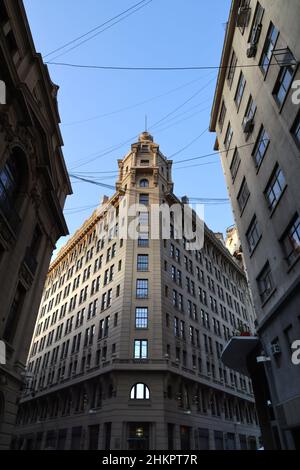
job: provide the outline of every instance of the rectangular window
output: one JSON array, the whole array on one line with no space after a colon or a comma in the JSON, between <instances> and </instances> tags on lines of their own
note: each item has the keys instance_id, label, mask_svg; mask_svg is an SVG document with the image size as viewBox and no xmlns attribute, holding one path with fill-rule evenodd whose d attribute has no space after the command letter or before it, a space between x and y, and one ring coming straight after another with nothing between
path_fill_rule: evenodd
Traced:
<instances>
[{"instance_id":1,"label":"rectangular window","mask_svg":"<svg viewBox=\"0 0 300 470\"><path fill-rule=\"evenodd\" d=\"M259 133L256 143L254 148L253 155L255 162L257 169L260 165L265 155L270 142L269 136L263 126L262 126Z\"/></svg>"},{"instance_id":2,"label":"rectangular window","mask_svg":"<svg viewBox=\"0 0 300 470\"><path fill-rule=\"evenodd\" d=\"M139 224L142 226L148 226L149 222L149 213L147 212L140 212L139 215Z\"/></svg>"},{"instance_id":3,"label":"rectangular window","mask_svg":"<svg viewBox=\"0 0 300 470\"><path fill-rule=\"evenodd\" d=\"M261 236L261 232L258 223L256 216L255 215L247 231L246 236L250 253L252 253L254 250L259 241Z\"/></svg>"},{"instance_id":4,"label":"rectangular window","mask_svg":"<svg viewBox=\"0 0 300 470\"><path fill-rule=\"evenodd\" d=\"M265 302L271 294L274 288L274 285L272 277L271 269L269 263L270 262L267 262L257 279L257 283L259 292L261 299L262 302Z\"/></svg>"},{"instance_id":5,"label":"rectangular window","mask_svg":"<svg viewBox=\"0 0 300 470\"><path fill-rule=\"evenodd\" d=\"M148 280L146 279L137 279L136 284L136 298L143 299L149 298L148 297Z\"/></svg>"},{"instance_id":6,"label":"rectangular window","mask_svg":"<svg viewBox=\"0 0 300 470\"><path fill-rule=\"evenodd\" d=\"M232 175L232 181L234 182L240 165L241 159L238 151L236 147L230 167L231 177Z\"/></svg>"},{"instance_id":7,"label":"rectangular window","mask_svg":"<svg viewBox=\"0 0 300 470\"><path fill-rule=\"evenodd\" d=\"M281 241L286 257L288 264L290 265L299 258L300 252L300 218L298 214L296 214L289 226L283 237Z\"/></svg>"},{"instance_id":8,"label":"rectangular window","mask_svg":"<svg viewBox=\"0 0 300 470\"><path fill-rule=\"evenodd\" d=\"M265 190L265 196L267 200L268 204L270 210L273 210L277 204L286 186L286 183L285 178L282 171L278 165L276 165L275 170L274 170L270 180Z\"/></svg>"},{"instance_id":9,"label":"rectangular window","mask_svg":"<svg viewBox=\"0 0 300 470\"><path fill-rule=\"evenodd\" d=\"M275 27L271 22L269 29L266 40L264 46L262 55L260 63L260 67L263 74L266 75L267 72L271 61L273 51L276 44L279 33Z\"/></svg>"},{"instance_id":10,"label":"rectangular window","mask_svg":"<svg viewBox=\"0 0 300 470\"><path fill-rule=\"evenodd\" d=\"M246 83L245 77L244 76L242 71L240 74L240 75L239 79L235 96L234 100L235 100L236 105L237 109L239 109L245 89Z\"/></svg>"},{"instance_id":11,"label":"rectangular window","mask_svg":"<svg viewBox=\"0 0 300 470\"><path fill-rule=\"evenodd\" d=\"M140 204L148 206L149 204L149 195L147 194L140 194L139 197L139 202Z\"/></svg>"},{"instance_id":12,"label":"rectangular window","mask_svg":"<svg viewBox=\"0 0 300 470\"><path fill-rule=\"evenodd\" d=\"M241 212L243 211L247 203L250 193L247 184L246 179L244 178L237 198L238 204Z\"/></svg>"},{"instance_id":13,"label":"rectangular window","mask_svg":"<svg viewBox=\"0 0 300 470\"><path fill-rule=\"evenodd\" d=\"M297 117L294 123L291 131L294 139L298 147L300 148L300 113L298 113Z\"/></svg>"},{"instance_id":14,"label":"rectangular window","mask_svg":"<svg viewBox=\"0 0 300 470\"><path fill-rule=\"evenodd\" d=\"M237 58L235 52L233 51L231 56L229 68L227 76L228 83L230 88L231 88L233 81L237 64Z\"/></svg>"},{"instance_id":15,"label":"rectangular window","mask_svg":"<svg viewBox=\"0 0 300 470\"><path fill-rule=\"evenodd\" d=\"M148 328L148 308L146 307L137 307L135 313L135 326L137 329L141 329Z\"/></svg>"},{"instance_id":16,"label":"rectangular window","mask_svg":"<svg viewBox=\"0 0 300 470\"><path fill-rule=\"evenodd\" d=\"M220 129L220 131L222 131L224 124L227 110L226 107L224 100L223 101L221 107L221 108L218 121Z\"/></svg>"},{"instance_id":17,"label":"rectangular window","mask_svg":"<svg viewBox=\"0 0 300 470\"><path fill-rule=\"evenodd\" d=\"M149 268L148 255L138 255L137 260L137 270L140 271L148 271Z\"/></svg>"},{"instance_id":18,"label":"rectangular window","mask_svg":"<svg viewBox=\"0 0 300 470\"><path fill-rule=\"evenodd\" d=\"M149 245L149 236L148 232L142 232L144 233L139 233L138 240L138 246L141 247L148 247Z\"/></svg>"},{"instance_id":19,"label":"rectangular window","mask_svg":"<svg viewBox=\"0 0 300 470\"><path fill-rule=\"evenodd\" d=\"M146 340L135 340L134 345L134 358L137 359L147 359L148 355L148 341Z\"/></svg>"},{"instance_id":20,"label":"rectangular window","mask_svg":"<svg viewBox=\"0 0 300 470\"><path fill-rule=\"evenodd\" d=\"M295 59L290 59L292 62L282 67L280 71L274 88L273 95L278 106L281 107L283 104L289 91L290 87L292 83L296 68Z\"/></svg>"},{"instance_id":21,"label":"rectangular window","mask_svg":"<svg viewBox=\"0 0 300 470\"><path fill-rule=\"evenodd\" d=\"M233 136L233 133L230 122L229 121L225 137L224 144L226 150L229 150Z\"/></svg>"},{"instance_id":22,"label":"rectangular window","mask_svg":"<svg viewBox=\"0 0 300 470\"><path fill-rule=\"evenodd\" d=\"M264 9L260 4L258 1L254 17L250 34L248 42L252 45L256 45L258 44L262 28L262 20L264 13Z\"/></svg>"},{"instance_id":23,"label":"rectangular window","mask_svg":"<svg viewBox=\"0 0 300 470\"><path fill-rule=\"evenodd\" d=\"M251 95L250 95L245 114L243 121L243 125L244 133L249 134L253 131L254 127L254 122L253 122L257 107Z\"/></svg>"}]
</instances>

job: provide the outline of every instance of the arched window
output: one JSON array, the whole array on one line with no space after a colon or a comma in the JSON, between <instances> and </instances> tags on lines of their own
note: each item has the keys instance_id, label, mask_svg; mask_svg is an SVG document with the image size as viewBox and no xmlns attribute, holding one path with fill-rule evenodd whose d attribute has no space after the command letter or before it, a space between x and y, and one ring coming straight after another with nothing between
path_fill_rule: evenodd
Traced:
<instances>
[{"instance_id":1,"label":"arched window","mask_svg":"<svg viewBox=\"0 0 300 470\"><path fill-rule=\"evenodd\" d=\"M149 183L148 179L141 179L140 182L139 186L143 188L147 188L149 187Z\"/></svg>"},{"instance_id":2,"label":"arched window","mask_svg":"<svg viewBox=\"0 0 300 470\"><path fill-rule=\"evenodd\" d=\"M150 393L149 389L145 384L141 383L138 383L134 385L131 390L130 397L131 399L144 400L149 400L150 398Z\"/></svg>"}]
</instances>

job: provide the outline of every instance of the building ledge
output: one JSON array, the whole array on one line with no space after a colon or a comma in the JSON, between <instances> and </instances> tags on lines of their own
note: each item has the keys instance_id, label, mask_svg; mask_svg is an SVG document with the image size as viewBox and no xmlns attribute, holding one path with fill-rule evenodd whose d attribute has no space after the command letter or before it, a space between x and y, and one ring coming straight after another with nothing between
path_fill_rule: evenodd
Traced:
<instances>
[{"instance_id":1,"label":"building ledge","mask_svg":"<svg viewBox=\"0 0 300 470\"><path fill-rule=\"evenodd\" d=\"M250 376L247 365L247 359L250 353L256 348L260 341L258 337L250 336L245 337L243 336L237 336L231 338L223 351L221 358L223 363L228 367L238 372L247 376Z\"/></svg>"}]
</instances>

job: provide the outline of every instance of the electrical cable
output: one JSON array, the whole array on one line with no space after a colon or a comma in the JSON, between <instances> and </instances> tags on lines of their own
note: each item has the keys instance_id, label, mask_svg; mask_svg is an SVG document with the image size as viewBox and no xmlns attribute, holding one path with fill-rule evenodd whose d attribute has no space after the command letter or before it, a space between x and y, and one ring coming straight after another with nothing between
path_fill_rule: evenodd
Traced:
<instances>
[{"instance_id":1,"label":"electrical cable","mask_svg":"<svg viewBox=\"0 0 300 470\"><path fill-rule=\"evenodd\" d=\"M107 117L135 108L156 100L173 93L186 87L207 77L212 74L206 74L205 76L192 80L181 85L166 92L147 99L143 101L121 108L117 109L117 110L106 113L81 120L71 122L67 123L62 123L62 125L67 127L70 126L87 123L101 118Z\"/></svg>"},{"instance_id":2,"label":"electrical cable","mask_svg":"<svg viewBox=\"0 0 300 470\"><path fill-rule=\"evenodd\" d=\"M54 57L52 60L54 60L57 58L78 47L84 43L92 39L96 36L102 33L113 26L129 16L145 6L153 0L149 0L145 4L146 0L141 0L141 1L108 20L87 32L68 42L52 51L48 53L44 56L45 58L56 53L83 38L112 22L119 17L120 19L103 30L100 31L89 38L74 46L68 50ZM140 5L142 5L134 11L130 13L122 18L120 18L122 16Z\"/></svg>"},{"instance_id":3,"label":"electrical cable","mask_svg":"<svg viewBox=\"0 0 300 470\"><path fill-rule=\"evenodd\" d=\"M91 69L107 70L128 71L171 71L206 70L215 70L232 69L249 68L260 67L260 64L251 64L231 66L232 65L216 66L193 66L171 67L140 67L118 66L109 66L89 65L68 63L58 62L44 62L49 65L63 66L72 68ZM269 66L279 65L276 63L270 63Z\"/></svg>"}]
</instances>

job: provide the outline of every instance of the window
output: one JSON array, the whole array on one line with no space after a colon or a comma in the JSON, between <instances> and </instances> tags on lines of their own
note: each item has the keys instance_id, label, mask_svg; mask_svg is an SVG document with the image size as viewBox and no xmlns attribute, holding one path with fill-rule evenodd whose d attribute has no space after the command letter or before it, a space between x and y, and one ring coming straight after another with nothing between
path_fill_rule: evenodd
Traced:
<instances>
[{"instance_id":1,"label":"window","mask_svg":"<svg viewBox=\"0 0 300 470\"><path fill-rule=\"evenodd\" d=\"M147 400L151 399L150 398L150 394L149 389L146 385L142 383L138 383L133 386L130 393L130 399Z\"/></svg>"},{"instance_id":2,"label":"window","mask_svg":"<svg viewBox=\"0 0 300 470\"><path fill-rule=\"evenodd\" d=\"M7 215L11 216L10 212L11 208L15 206L16 199L19 191L22 180L22 175L20 166L21 160L19 163L19 153L22 154L22 152L15 149L9 159L5 165L0 171L0 205ZM21 159L23 156L21 154Z\"/></svg>"},{"instance_id":3,"label":"window","mask_svg":"<svg viewBox=\"0 0 300 470\"><path fill-rule=\"evenodd\" d=\"M233 135L233 133L230 122L229 121L225 137L224 144L226 150L229 150L231 143Z\"/></svg>"},{"instance_id":4,"label":"window","mask_svg":"<svg viewBox=\"0 0 300 470\"><path fill-rule=\"evenodd\" d=\"M300 113L299 113L296 119L291 131L294 139L298 147L300 148Z\"/></svg>"},{"instance_id":5,"label":"window","mask_svg":"<svg viewBox=\"0 0 300 470\"><path fill-rule=\"evenodd\" d=\"M261 237L261 234L257 219L255 215L250 225L246 234L246 236L250 253L252 253L253 252Z\"/></svg>"},{"instance_id":6,"label":"window","mask_svg":"<svg viewBox=\"0 0 300 470\"><path fill-rule=\"evenodd\" d=\"M146 279L137 279L136 284L136 298L143 299L149 298L148 297L148 280Z\"/></svg>"},{"instance_id":7,"label":"window","mask_svg":"<svg viewBox=\"0 0 300 470\"><path fill-rule=\"evenodd\" d=\"M148 328L148 308L146 307L137 307L135 313L135 327L140 329L147 328Z\"/></svg>"},{"instance_id":8,"label":"window","mask_svg":"<svg viewBox=\"0 0 300 470\"><path fill-rule=\"evenodd\" d=\"M139 197L139 203L147 206L149 205L149 195L147 194L140 194Z\"/></svg>"},{"instance_id":9,"label":"window","mask_svg":"<svg viewBox=\"0 0 300 470\"><path fill-rule=\"evenodd\" d=\"M227 76L228 83L230 88L231 88L234 77L237 64L237 58L235 53L233 50L231 57L229 68Z\"/></svg>"},{"instance_id":10,"label":"window","mask_svg":"<svg viewBox=\"0 0 300 470\"><path fill-rule=\"evenodd\" d=\"M239 109L245 89L246 83L245 77L244 76L242 71L240 74L240 75L235 96L235 98L234 98L237 108L238 109Z\"/></svg>"},{"instance_id":11,"label":"window","mask_svg":"<svg viewBox=\"0 0 300 470\"><path fill-rule=\"evenodd\" d=\"M244 178L237 198L238 204L241 212L243 211L247 203L250 193L247 184L246 179Z\"/></svg>"},{"instance_id":12,"label":"window","mask_svg":"<svg viewBox=\"0 0 300 470\"><path fill-rule=\"evenodd\" d=\"M263 126L262 126L259 133L257 141L254 148L253 156L255 160L256 167L259 167L266 153L270 140L268 135L266 131Z\"/></svg>"},{"instance_id":13,"label":"window","mask_svg":"<svg viewBox=\"0 0 300 470\"><path fill-rule=\"evenodd\" d=\"M296 214L289 226L283 237L281 241L286 257L288 264L291 265L294 261L298 259L300 254L300 218L298 214Z\"/></svg>"},{"instance_id":14,"label":"window","mask_svg":"<svg viewBox=\"0 0 300 470\"><path fill-rule=\"evenodd\" d=\"M254 125L253 121L256 111L257 108L255 103L251 95L250 95L245 114L243 121L243 128L245 133L249 134L253 131Z\"/></svg>"},{"instance_id":15,"label":"window","mask_svg":"<svg viewBox=\"0 0 300 470\"><path fill-rule=\"evenodd\" d=\"M276 165L275 169L267 186L265 190L265 196L267 200L268 204L270 210L273 210L277 204L286 186L286 184L284 176L282 171L278 165Z\"/></svg>"},{"instance_id":16,"label":"window","mask_svg":"<svg viewBox=\"0 0 300 470\"><path fill-rule=\"evenodd\" d=\"M291 61L288 65L282 66L277 79L273 93L275 100L280 108L283 104L291 86L296 69L295 62Z\"/></svg>"},{"instance_id":17,"label":"window","mask_svg":"<svg viewBox=\"0 0 300 470\"><path fill-rule=\"evenodd\" d=\"M251 30L248 42L252 45L256 45L259 41L260 36L262 28L262 20L264 13L264 9L260 4L258 1L255 13Z\"/></svg>"},{"instance_id":18,"label":"window","mask_svg":"<svg viewBox=\"0 0 300 470\"><path fill-rule=\"evenodd\" d=\"M231 177L232 175L232 181L234 182L240 165L241 159L238 151L236 147L230 167Z\"/></svg>"},{"instance_id":19,"label":"window","mask_svg":"<svg viewBox=\"0 0 300 470\"><path fill-rule=\"evenodd\" d=\"M142 232L144 233L139 233L138 240L138 246L141 247L148 247L149 245L149 236L148 232Z\"/></svg>"},{"instance_id":20,"label":"window","mask_svg":"<svg viewBox=\"0 0 300 470\"><path fill-rule=\"evenodd\" d=\"M137 270L140 271L148 271L149 267L148 255L138 255L137 260Z\"/></svg>"},{"instance_id":21,"label":"window","mask_svg":"<svg viewBox=\"0 0 300 470\"><path fill-rule=\"evenodd\" d=\"M221 108L218 121L220 129L221 132L223 128L223 126L225 121L226 113L227 112L224 100L223 101L221 107Z\"/></svg>"},{"instance_id":22,"label":"window","mask_svg":"<svg viewBox=\"0 0 300 470\"><path fill-rule=\"evenodd\" d=\"M22 309L23 304L25 299L26 291L20 283L18 285L11 307L7 319L3 335L3 339L10 343L12 343L14 339L17 329Z\"/></svg>"},{"instance_id":23,"label":"window","mask_svg":"<svg viewBox=\"0 0 300 470\"><path fill-rule=\"evenodd\" d=\"M261 299L262 302L265 302L271 294L274 288L274 286L270 266L268 261L265 266L259 275L257 279L257 283L259 292Z\"/></svg>"},{"instance_id":24,"label":"window","mask_svg":"<svg viewBox=\"0 0 300 470\"><path fill-rule=\"evenodd\" d=\"M139 215L139 222L140 226L144 226L148 227L149 221L149 216L148 212L140 212Z\"/></svg>"},{"instance_id":25,"label":"window","mask_svg":"<svg viewBox=\"0 0 300 470\"><path fill-rule=\"evenodd\" d=\"M277 41L277 40L279 33L275 27L271 22L269 29L266 40L264 46L262 55L260 63L260 67L263 74L265 75L267 72L271 61L273 50Z\"/></svg>"},{"instance_id":26,"label":"window","mask_svg":"<svg viewBox=\"0 0 300 470\"><path fill-rule=\"evenodd\" d=\"M149 186L149 181L146 179L141 179L140 182L139 186L143 188L148 188Z\"/></svg>"},{"instance_id":27,"label":"window","mask_svg":"<svg viewBox=\"0 0 300 470\"><path fill-rule=\"evenodd\" d=\"M134 358L137 359L147 359L148 355L148 341L146 340L135 340L134 343Z\"/></svg>"}]
</instances>

